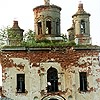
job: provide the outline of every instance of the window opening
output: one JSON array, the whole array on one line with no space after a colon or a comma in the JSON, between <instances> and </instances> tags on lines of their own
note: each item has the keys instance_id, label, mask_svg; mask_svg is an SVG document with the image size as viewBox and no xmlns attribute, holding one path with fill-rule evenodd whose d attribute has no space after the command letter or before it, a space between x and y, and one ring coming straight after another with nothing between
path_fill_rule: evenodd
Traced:
<instances>
[{"instance_id":1,"label":"window opening","mask_svg":"<svg viewBox=\"0 0 100 100\"><path fill-rule=\"evenodd\" d=\"M51 21L49 20L47 21L46 22L46 34L51 34Z\"/></svg>"},{"instance_id":2,"label":"window opening","mask_svg":"<svg viewBox=\"0 0 100 100\"><path fill-rule=\"evenodd\" d=\"M42 24L39 20L38 22L38 35L41 34L42 34Z\"/></svg>"},{"instance_id":3,"label":"window opening","mask_svg":"<svg viewBox=\"0 0 100 100\"><path fill-rule=\"evenodd\" d=\"M50 92L57 92L58 90L58 73L56 69L51 67L52 68L48 69L47 74L47 91Z\"/></svg>"},{"instance_id":4,"label":"window opening","mask_svg":"<svg viewBox=\"0 0 100 100\"><path fill-rule=\"evenodd\" d=\"M17 92L22 93L26 92L25 91L25 74L17 74Z\"/></svg>"},{"instance_id":5,"label":"window opening","mask_svg":"<svg viewBox=\"0 0 100 100\"><path fill-rule=\"evenodd\" d=\"M85 72L80 72L80 91L87 91L87 73Z\"/></svg>"},{"instance_id":6,"label":"window opening","mask_svg":"<svg viewBox=\"0 0 100 100\"><path fill-rule=\"evenodd\" d=\"M81 32L82 34L85 33L85 21L81 20L81 27L80 25L81 29Z\"/></svg>"}]
</instances>

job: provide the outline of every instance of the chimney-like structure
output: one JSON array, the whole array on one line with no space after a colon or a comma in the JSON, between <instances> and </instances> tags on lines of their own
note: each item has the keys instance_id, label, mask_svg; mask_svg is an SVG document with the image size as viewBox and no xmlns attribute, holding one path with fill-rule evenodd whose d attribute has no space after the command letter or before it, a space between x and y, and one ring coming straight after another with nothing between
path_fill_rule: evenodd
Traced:
<instances>
[{"instance_id":1,"label":"chimney-like structure","mask_svg":"<svg viewBox=\"0 0 100 100\"><path fill-rule=\"evenodd\" d=\"M20 29L19 24L18 26L18 21L13 21L13 25L12 28L15 29Z\"/></svg>"},{"instance_id":2,"label":"chimney-like structure","mask_svg":"<svg viewBox=\"0 0 100 100\"><path fill-rule=\"evenodd\" d=\"M9 41L9 45L14 46L19 46L21 43L23 39L23 34L24 30L19 27L18 22L19 21L13 21L13 25L11 29L9 30L8 35Z\"/></svg>"}]
</instances>

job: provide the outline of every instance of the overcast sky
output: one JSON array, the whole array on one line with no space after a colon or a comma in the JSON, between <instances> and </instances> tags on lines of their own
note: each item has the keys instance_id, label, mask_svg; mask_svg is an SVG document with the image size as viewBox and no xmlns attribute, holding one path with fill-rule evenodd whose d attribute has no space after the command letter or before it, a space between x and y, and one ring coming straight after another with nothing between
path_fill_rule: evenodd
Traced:
<instances>
[{"instance_id":1,"label":"overcast sky","mask_svg":"<svg viewBox=\"0 0 100 100\"><path fill-rule=\"evenodd\" d=\"M29 28L30 29L34 30L34 17L33 8L39 5L43 5L44 4L44 0L0 0L0 28L8 26L12 26L13 22L13 20L18 20L19 22L19 26L25 30L26 32ZM97 44L100 45L100 40L99 42L100 34L100 0L81 0L81 1L84 5L84 10L87 12L91 14L90 21L90 29L91 33L90 33L92 38L92 42L93 44ZM78 0L50 0L50 3L53 4L60 6L62 8L61 15L61 33L66 33L67 35L67 29L71 27L72 21L72 15L76 13L78 5L80 1Z\"/></svg>"},{"instance_id":2,"label":"overcast sky","mask_svg":"<svg viewBox=\"0 0 100 100\"><path fill-rule=\"evenodd\" d=\"M39 5L43 5L44 4L44 0L0 0L0 28L6 27L8 26L12 26L13 22L13 20L18 20L19 22L19 26L26 31L29 29L35 30L34 29L34 17L33 8ZM84 10L89 13L91 14L90 21L90 31L91 31L90 33L92 38L92 42L93 44L97 44L100 45L100 0L81 0L81 1L84 5ZM61 15L61 33L66 33L67 35L67 29L71 27L72 23L72 15L76 13L78 6L78 5L80 1L78 0L50 0L51 4L54 4L60 6L62 8ZM1 81L0 84L1 86Z\"/></svg>"}]
</instances>

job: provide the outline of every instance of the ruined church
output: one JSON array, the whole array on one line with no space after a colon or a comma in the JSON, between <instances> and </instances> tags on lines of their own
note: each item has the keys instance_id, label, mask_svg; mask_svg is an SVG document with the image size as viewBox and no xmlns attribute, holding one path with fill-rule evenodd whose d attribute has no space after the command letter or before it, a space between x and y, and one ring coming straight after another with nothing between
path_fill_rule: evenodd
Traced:
<instances>
[{"instance_id":1,"label":"ruined church","mask_svg":"<svg viewBox=\"0 0 100 100\"><path fill-rule=\"evenodd\" d=\"M83 6L83 3L79 3L77 10L72 16L72 26L68 29L65 30L68 32L68 41L74 41L76 45L74 46L60 46L36 47L30 47L18 46L23 39L23 34L24 30L19 27L18 22L19 21L14 21L12 28L12 32L13 30L15 35L17 33L20 38L16 40L11 37L8 36L9 40L9 45L3 48L2 49L0 55L2 70L2 86L1 93L2 99L7 100L100 100L100 47L98 46L94 46L91 44L92 38L91 40L90 29L90 14L86 12ZM33 7L34 17L34 24L35 38L41 40L45 40L43 39L49 40L53 42L58 41L56 42L61 42L63 41L63 37L61 35L61 30L60 26L61 18L60 20L61 7L60 7L56 5L52 5L50 4L50 0L44 0L44 5L40 5L34 8Z\"/></svg>"}]
</instances>

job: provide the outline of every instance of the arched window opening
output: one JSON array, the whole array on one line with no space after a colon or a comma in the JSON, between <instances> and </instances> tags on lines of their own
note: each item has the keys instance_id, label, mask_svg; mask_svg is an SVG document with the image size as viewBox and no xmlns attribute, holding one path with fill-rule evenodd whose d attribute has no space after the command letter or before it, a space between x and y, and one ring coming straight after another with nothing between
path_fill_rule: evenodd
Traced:
<instances>
[{"instance_id":1,"label":"arched window opening","mask_svg":"<svg viewBox=\"0 0 100 100\"><path fill-rule=\"evenodd\" d=\"M51 68L48 69L47 74L47 92L57 92L58 90L58 73L56 69L51 67ZM52 100L52 99L51 98L51 100Z\"/></svg>"},{"instance_id":2,"label":"arched window opening","mask_svg":"<svg viewBox=\"0 0 100 100\"><path fill-rule=\"evenodd\" d=\"M46 22L46 34L51 34L51 20L48 19Z\"/></svg>"},{"instance_id":3,"label":"arched window opening","mask_svg":"<svg viewBox=\"0 0 100 100\"><path fill-rule=\"evenodd\" d=\"M85 21L83 20L81 20L81 25L80 23L81 31L82 34L85 33Z\"/></svg>"},{"instance_id":4,"label":"arched window opening","mask_svg":"<svg viewBox=\"0 0 100 100\"><path fill-rule=\"evenodd\" d=\"M38 21L38 35L42 34L42 25L41 21Z\"/></svg>"}]
</instances>

